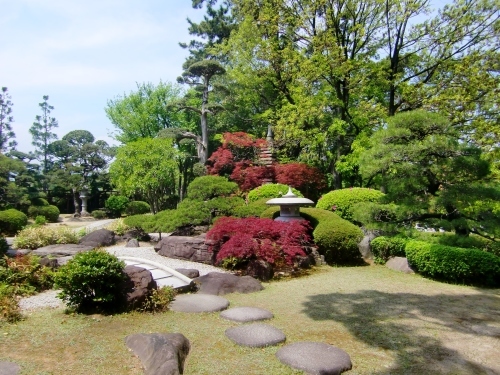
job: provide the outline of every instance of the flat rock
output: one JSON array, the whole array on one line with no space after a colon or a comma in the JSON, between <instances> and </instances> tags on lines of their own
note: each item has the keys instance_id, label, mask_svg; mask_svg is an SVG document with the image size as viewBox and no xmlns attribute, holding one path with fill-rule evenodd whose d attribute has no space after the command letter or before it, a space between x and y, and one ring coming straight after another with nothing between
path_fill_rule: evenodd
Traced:
<instances>
[{"instance_id":1,"label":"flat rock","mask_svg":"<svg viewBox=\"0 0 500 375\"><path fill-rule=\"evenodd\" d=\"M195 269L177 268L175 270L183 275L192 279L199 277L199 270Z\"/></svg>"},{"instance_id":2,"label":"flat rock","mask_svg":"<svg viewBox=\"0 0 500 375\"><path fill-rule=\"evenodd\" d=\"M4 361L0 361L0 375L17 375L20 371L20 366L15 363L11 362Z\"/></svg>"},{"instance_id":3,"label":"flat rock","mask_svg":"<svg viewBox=\"0 0 500 375\"><path fill-rule=\"evenodd\" d=\"M134 238L130 239L129 238L128 242L127 242L125 247L129 248L132 247L140 247L139 244L138 240Z\"/></svg>"},{"instance_id":4,"label":"flat rock","mask_svg":"<svg viewBox=\"0 0 500 375\"><path fill-rule=\"evenodd\" d=\"M270 325L262 323L255 323L251 324L243 325L236 327L230 328L225 331L225 335L232 341L240 346L257 347L263 347L275 345L285 341L286 337L282 331Z\"/></svg>"},{"instance_id":5,"label":"flat rock","mask_svg":"<svg viewBox=\"0 0 500 375\"><path fill-rule=\"evenodd\" d=\"M106 229L98 229L86 235L79 240L79 244L84 245L96 247L105 247L113 245L115 243L114 232Z\"/></svg>"},{"instance_id":6,"label":"flat rock","mask_svg":"<svg viewBox=\"0 0 500 375\"><path fill-rule=\"evenodd\" d=\"M390 268L390 269L409 274L411 274L415 273L410 267L408 263L407 258L403 257L394 257L389 259L386 263L386 267Z\"/></svg>"},{"instance_id":7,"label":"flat rock","mask_svg":"<svg viewBox=\"0 0 500 375\"><path fill-rule=\"evenodd\" d=\"M208 264L213 264L214 254L208 250L208 246L205 242L205 236L199 236L191 237L187 236L169 236L161 239L154 247L155 251L160 255L171 258L191 261Z\"/></svg>"},{"instance_id":8,"label":"flat rock","mask_svg":"<svg viewBox=\"0 0 500 375\"><path fill-rule=\"evenodd\" d=\"M276 356L281 362L295 369L302 370L311 375L337 375L352 369L352 364L349 355L343 350L328 344L315 342L299 342L284 346L276 352Z\"/></svg>"},{"instance_id":9,"label":"flat rock","mask_svg":"<svg viewBox=\"0 0 500 375\"><path fill-rule=\"evenodd\" d=\"M250 293L259 291L264 289L261 283L257 280L250 276L237 276L232 274L215 272L211 272L203 276L197 278L193 280L199 286L199 293L203 294L222 295L236 292L237 293Z\"/></svg>"},{"instance_id":10,"label":"flat rock","mask_svg":"<svg viewBox=\"0 0 500 375\"><path fill-rule=\"evenodd\" d=\"M137 355L143 364L145 375L179 375L184 373L184 363L190 349L190 344L188 339L183 335L179 333L169 333L165 334L159 333L151 334L136 334L130 335L125 338L126 345Z\"/></svg>"},{"instance_id":11,"label":"flat rock","mask_svg":"<svg viewBox=\"0 0 500 375\"><path fill-rule=\"evenodd\" d=\"M76 255L78 253L93 250L94 246L85 245L77 244L57 244L55 245L51 245L39 248L33 251L32 254L37 255L42 257L47 256L59 257L72 256Z\"/></svg>"},{"instance_id":12,"label":"flat rock","mask_svg":"<svg viewBox=\"0 0 500 375\"><path fill-rule=\"evenodd\" d=\"M250 322L271 319L275 316L269 311L264 309L253 307L237 307L226 310L220 313L220 316L225 319L238 322Z\"/></svg>"},{"instance_id":13,"label":"flat rock","mask_svg":"<svg viewBox=\"0 0 500 375\"><path fill-rule=\"evenodd\" d=\"M32 250L28 249L19 249L15 250L13 249L9 249L8 251L7 249L6 255L10 257L14 257L19 256L26 255L32 252Z\"/></svg>"},{"instance_id":14,"label":"flat rock","mask_svg":"<svg viewBox=\"0 0 500 375\"><path fill-rule=\"evenodd\" d=\"M192 313L215 312L221 311L226 309L229 305L229 301L222 297L212 295L200 294L187 294L183 295L177 295L170 305L170 310L180 312Z\"/></svg>"}]
</instances>

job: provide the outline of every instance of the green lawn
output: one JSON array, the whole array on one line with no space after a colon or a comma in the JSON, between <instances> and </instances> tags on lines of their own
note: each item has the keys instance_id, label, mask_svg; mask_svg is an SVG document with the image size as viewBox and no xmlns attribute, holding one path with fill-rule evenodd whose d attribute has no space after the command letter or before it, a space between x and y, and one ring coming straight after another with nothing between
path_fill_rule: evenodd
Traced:
<instances>
[{"instance_id":1,"label":"green lawn","mask_svg":"<svg viewBox=\"0 0 500 375\"><path fill-rule=\"evenodd\" d=\"M268 322L286 333L288 343L306 340L324 342L340 347L350 354L354 367L350 374L492 374L500 372L500 289L485 289L445 284L389 270L382 266L337 268L323 267L309 276L266 284L264 291L246 295L235 294L227 296L233 306L255 306L271 310L276 317ZM217 314L187 314L172 312L153 315L136 313L113 316L66 315L62 310L41 310L32 313L16 325L0 326L0 360L12 360L23 366L22 374L142 374L140 362L124 345L125 336L134 333L165 332L181 332L191 341L191 351L186 362L185 374L250 374L259 375L301 374L281 364L275 357L276 347L257 349L238 347L225 337L224 330L237 324L219 318Z\"/></svg>"}]
</instances>

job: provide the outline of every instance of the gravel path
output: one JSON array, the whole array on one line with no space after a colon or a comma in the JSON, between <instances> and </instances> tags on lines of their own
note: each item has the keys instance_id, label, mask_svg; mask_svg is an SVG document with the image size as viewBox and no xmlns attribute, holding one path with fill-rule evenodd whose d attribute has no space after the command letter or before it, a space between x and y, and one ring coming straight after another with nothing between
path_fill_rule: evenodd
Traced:
<instances>
[{"instance_id":1,"label":"gravel path","mask_svg":"<svg viewBox=\"0 0 500 375\"><path fill-rule=\"evenodd\" d=\"M178 268L184 268L199 269L200 276L212 272L228 272L223 269L200 263L168 258L157 254L152 246L133 248L128 248L122 245L117 245L106 248L108 252L117 256L130 256L142 258L154 261L162 264L173 269ZM61 300L56 297L58 290L50 290L33 296L22 298L19 302L20 310L27 311L46 307L55 308L62 307L64 306Z\"/></svg>"}]
</instances>

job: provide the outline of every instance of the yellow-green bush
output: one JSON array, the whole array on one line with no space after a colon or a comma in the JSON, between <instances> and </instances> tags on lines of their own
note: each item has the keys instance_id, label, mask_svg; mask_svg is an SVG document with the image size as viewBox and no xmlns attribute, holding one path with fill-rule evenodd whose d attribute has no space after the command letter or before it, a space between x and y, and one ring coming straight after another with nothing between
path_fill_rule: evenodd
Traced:
<instances>
[{"instance_id":1,"label":"yellow-green bush","mask_svg":"<svg viewBox=\"0 0 500 375\"><path fill-rule=\"evenodd\" d=\"M271 183L269 184L265 184L258 187L252 190L248 194L248 198L249 202L253 202L263 198L267 198L267 200L274 198L278 198L282 196L287 194L289 188L287 185L275 183ZM292 192L299 197L303 197L303 194L298 190L292 187Z\"/></svg>"},{"instance_id":2,"label":"yellow-green bush","mask_svg":"<svg viewBox=\"0 0 500 375\"><path fill-rule=\"evenodd\" d=\"M116 219L105 228L111 231L120 236L124 235L126 231L127 231L131 228L125 223L124 219Z\"/></svg>"},{"instance_id":3,"label":"yellow-green bush","mask_svg":"<svg viewBox=\"0 0 500 375\"><path fill-rule=\"evenodd\" d=\"M13 245L14 249L36 249L40 247L56 244L76 244L81 236L71 228L64 227L31 226L33 227L28 227L19 232L17 236L14 238Z\"/></svg>"},{"instance_id":4,"label":"yellow-green bush","mask_svg":"<svg viewBox=\"0 0 500 375\"><path fill-rule=\"evenodd\" d=\"M14 235L24 227L28 224L28 217L22 212L15 209L7 209L9 210L0 211L0 233L7 235Z\"/></svg>"}]
</instances>

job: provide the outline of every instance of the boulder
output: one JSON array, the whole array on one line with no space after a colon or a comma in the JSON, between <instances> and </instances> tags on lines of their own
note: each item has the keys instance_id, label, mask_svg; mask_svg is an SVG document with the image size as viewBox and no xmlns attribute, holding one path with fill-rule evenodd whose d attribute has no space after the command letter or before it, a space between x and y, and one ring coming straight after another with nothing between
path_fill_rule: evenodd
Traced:
<instances>
[{"instance_id":1,"label":"boulder","mask_svg":"<svg viewBox=\"0 0 500 375\"><path fill-rule=\"evenodd\" d=\"M151 236L143 230L134 228L126 232L125 232L123 236L121 236L121 239L125 240L136 239L139 241L149 241L151 240Z\"/></svg>"},{"instance_id":2,"label":"boulder","mask_svg":"<svg viewBox=\"0 0 500 375\"><path fill-rule=\"evenodd\" d=\"M373 254L371 250L370 244L372 240L381 235L377 232L379 231L363 230L364 234L364 236L362 240L358 243L358 248L364 260L365 259L373 259Z\"/></svg>"},{"instance_id":3,"label":"boulder","mask_svg":"<svg viewBox=\"0 0 500 375\"><path fill-rule=\"evenodd\" d=\"M20 366L13 362L4 361L0 361L0 375L17 375L20 371Z\"/></svg>"},{"instance_id":4,"label":"boulder","mask_svg":"<svg viewBox=\"0 0 500 375\"><path fill-rule=\"evenodd\" d=\"M138 356L142 363L144 368L145 375L179 375L183 374L185 360L190 350L190 344L188 339L183 335L179 333L168 333L164 334L160 333L144 334L132 334L125 338L126 345Z\"/></svg>"},{"instance_id":5,"label":"boulder","mask_svg":"<svg viewBox=\"0 0 500 375\"><path fill-rule=\"evenodd\" d=\"M52 258L44 257L45 258L40 258L39 263L41 265L45 267L52 268L50 269L54 270L59 267L59 264L56 258Z\"/></svg>"},{"instance_id":6,"label":"boulder","mask_svg":"<svg viewBox=\"0 0 500 375\"><path fill-rule=\"evenodd\" d=\"M203 263L208 264L213 264L214 254L208 250L208 245L206 245L204 236L190 237L184 237L170 236L161 239L154 247L158 254L166 257Z\"/></svg>"},{"instance_id":7,"label":"boulder","mask_svg":"<svg viewBox=\"0 0 500 375\"><path fill-rule=\"evenodd\" d=\"M232 274L215 272L211 272L203 276L197 278L193 280L199 286L199 293L215 295L223 295L234 292L241 293L250 293L259 291L264 289L261 283L251 276L244 276L240 277Z\"/></svg>"},{"instance_id":8,"label":"boulder","mask_svg":"<svg viewBox=\"0 0 500 375\"><path fill-rule=\"evenodd\" d=\"M56 258L69 256L73 256L81 252L90 251L96 247L91 245L73 244L57 244L55 245L51 245L39 248L31 252L33 253L31 254L43 257L51 256Z\"/></svg>"},{"instance_id":9,"label":"boulder","mask_svg":"<svg viewBox=\"0 0 500 375\"><path fill-rule=\"evenodd\" d=\"M16 249L18 250L12 249L8 249L6 253L7 256L12 257L20 256L29 254L33 251L32 250L28 249Z\"/></svg>"},{"instance_id":10,"label":"boulder","mask_svg":"<svg viewBox=\"0 0 500 375\"><path fill-rule=\"evenodd\" d=\"M403 257L391 257L386 263L386 267L396 271L403 272L409 274L416 273L411 268L408 263L407 258Z\"/></svg>"},{"instance_id":11,"label":"boulder","mask_svg":"<svg viewBox=\"0 0 500 375\"><path fill-rule=\"evenodd\" d=\"M192 279L196 278L200 276L199 271L200 270L194 269L176 268L175 270L180 273L187 277Z\"/></svg>"},{"instance_id":12,"label":"boulder","mask_svg":"<svg viewBox=\"0 0 500 375\"><path fill-rule=\"evenodd\" d=\"M124 268L124 271L127 277L125 283L126 300L127 306L130 309L142 306L153 289L157 289L157 285L150 271L137 266L129 265Z\"/></svg>"},{"instance_id":13,"label":"boulder","mask_svg":"<svg viewBox=\"0 0 500 375\"><path fill-rule=\"evenodd\" d=\"M271 280L274 275L274 270L273 266L269 263L263 260L253 260L249 262L245 272L245 274L252 277L265 282Z\"/></svg>"},{"instance_id":14,"label":"boulder","mask_svg":"<svg viewBox=\"0 0 500 375\"><path fill-rule=\"evenodd\" d=\"M140 247L139 244L138 240L134 238L130 239L129 239L125 247L129 248L130 247Z\"/></svg>"},{"instance_id":15,"label":"boulder","mask_svg":"<svg viewBox=\"0 0 500 375\"><path fill-rule=\"evenodd\" d=\"M79 244L89 246L93 246L94 248L99 247L104 247L113 245L115 243L114 232L106 229L98 229L88 234L80 239Z\"/></svg>"}]
</instances>

